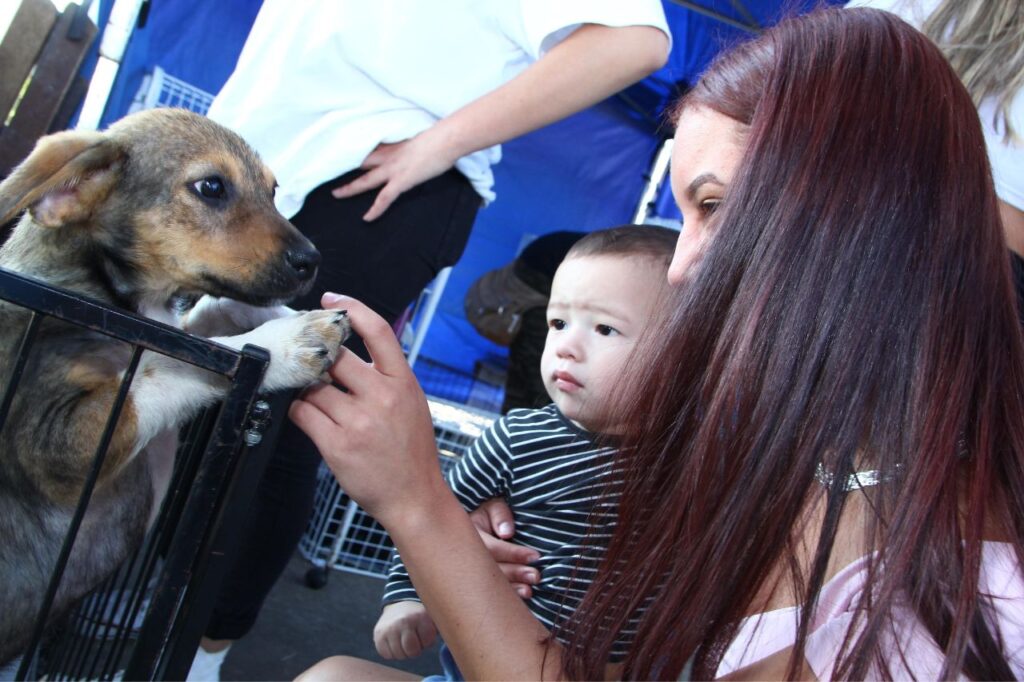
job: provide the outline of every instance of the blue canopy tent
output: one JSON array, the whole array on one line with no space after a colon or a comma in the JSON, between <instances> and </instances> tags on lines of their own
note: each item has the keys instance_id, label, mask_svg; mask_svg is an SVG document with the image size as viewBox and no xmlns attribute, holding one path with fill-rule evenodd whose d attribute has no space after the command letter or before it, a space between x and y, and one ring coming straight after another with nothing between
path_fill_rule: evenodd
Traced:
<instances>
[{"instance_id":1,"label":"blue canopy tent","mask_svg":"<svg viewBox=\"0 0 1024 682\"><path fill-rule=\"evenodd\" d=\"M741 40L785 14L802 11L821 3L808 0L663 0L675 43L668 65L626 91L574 116L505 144L502 161L495 169L497 200L480 213L461 262L452 271L419 356L468 376L480 362L502 365L506 351L478 335L464 318L462 301L468 285L483 272L509 262L529 239L556 230L589 231L632 221L658 148L671 131L663 113L682 88L693 81L720 49ZM229 75L260 4L258 0L224 0L215 4L198 0L153 0L143 11L144 23L133 33L103 116L103 126L125 114L145 75L157 67L208 92L217 92ZM659 214L673 217L674 205L663 193L654 204ZM431 379L421 374L427 392L444 396L443 388L430 386Z\"/></svg>"}]
</instances>

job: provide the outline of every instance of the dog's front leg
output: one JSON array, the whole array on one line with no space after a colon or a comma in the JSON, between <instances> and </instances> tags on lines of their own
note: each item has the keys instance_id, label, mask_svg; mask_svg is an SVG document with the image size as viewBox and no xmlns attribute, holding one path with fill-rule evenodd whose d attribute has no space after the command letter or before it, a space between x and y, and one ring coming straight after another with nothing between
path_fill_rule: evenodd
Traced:
<instances>
[{"instance_id":1,"label":"dog's front leg","mask_svg":"<svg viewBox=\"0 0 1024 682\"><path fill-rule=\"evenodd\" d=\"M225 377L147 350L143 355L135 374L101 473L101 481L117 473L151 441L165 431L178 428L226 394L228 383ZM58 396L24 427L34 432L47 452L60 453L60 457L29 462L30 467L44 468L52 464L57 469L40 479L53 482L53 489L44 491L53 499L74 499L86 475L107 416L110 412L123 377L123 371L111 372L93 357L65 367L61 385L74 388L75 400ZM249 343L267 348L271 356L261 388L267 391L304 387L316 380L332 364L350 327L343 312L322 310L301 313L270 321L245 334L212 339L237 350Z\"/></svg>"},{"instance_id":2,"label":"dog's front leg","mask_svg":"<svg viewBox=\"0 0 1024 682\"><path fill-rule=\"evenodd\" d=\"M340 346L350 331L345 313L333 309L298 313L271 320L246 333L227 337L212 337L212 341L239 350L248 343L268 349L271 357L261 388L267 392L305 387L317 379L333 362ZM209 372L156 354L147 353L143 357L131 394L135 409L139 440L143 443L165 429L180 426L206 406L223 396L226 389L226 381Z\"/></svg>"}]
</instances>

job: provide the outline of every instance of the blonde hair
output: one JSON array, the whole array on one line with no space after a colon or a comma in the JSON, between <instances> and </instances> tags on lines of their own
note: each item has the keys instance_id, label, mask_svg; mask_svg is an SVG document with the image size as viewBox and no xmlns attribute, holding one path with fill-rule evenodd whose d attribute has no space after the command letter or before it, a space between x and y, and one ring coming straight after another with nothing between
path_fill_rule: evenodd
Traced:
<instances>
[{"instance_id":1,"label":"blonde hair","mask_svg":"<svg viewBox=\"0 0 1024 682\"><path fill-rule=\"evenodd\" d=\"M1019 0L942 0L924 23L922 30L940 47L967 88L976 106L989 96L996 99L996 112L992 123L997 129L1000 119L1005 124L1004 140L1019 139L1020 132L1013 129L1009 113L1014 98L1024 85L1024 4Z\"/></svg>"}]
</instances>

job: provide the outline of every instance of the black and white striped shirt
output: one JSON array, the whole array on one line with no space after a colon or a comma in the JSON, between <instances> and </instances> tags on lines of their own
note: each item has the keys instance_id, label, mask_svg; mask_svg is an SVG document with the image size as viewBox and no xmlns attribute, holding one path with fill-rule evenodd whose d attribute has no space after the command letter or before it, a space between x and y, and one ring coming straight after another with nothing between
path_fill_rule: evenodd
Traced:
<instances>
[{"instance_id":1,"label":"black and white striped shirt","mask_svg":"<svg viewBox=\"0 0 1024 682\"><path fill-rule=\"evenodd\" d=\"M576 609L592 579L598 561L610 537L616 514L614 498L603 494L611 473L615 448L595 446L595 435L577 427L553 404L541 409L514 409L493 424L448 471L447 481L460 502L468 510L476 509L482 502L498 496L505 498L514 513L515 527L513 542L537 550L541 556L533 565L540 571L540 582L532 587L534 596L526 602L533 613L549 629L562 622ZM405 568L396 551L383 597L383 603L418 599ZM635 629L631 627L621 636L614 652L615 659L623 655Z\"/></svg>"}]
</instances>

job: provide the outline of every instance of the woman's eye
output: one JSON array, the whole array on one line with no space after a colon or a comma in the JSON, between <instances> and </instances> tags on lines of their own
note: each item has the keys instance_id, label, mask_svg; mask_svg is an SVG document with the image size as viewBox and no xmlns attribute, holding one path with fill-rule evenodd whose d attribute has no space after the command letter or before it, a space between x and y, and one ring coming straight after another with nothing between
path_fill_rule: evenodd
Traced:
<instances>
[{"instance_id":1,"label":"woman's eye","mask_svg":"<svg viewBox=\"0 0 1024 682\"><path fill-rule=\"evenodd\" d=\"M603 336L610 336L618 333L616 329L612 327L607 325L599 324L596 328L597 333Z\"/></svg>"},{"instance_id":2,"label":"woman's eye","mask_svg":"<svg viewBox=\"0 0 1024 682\"><path fill-rule=\"evenodd\" d=\"M194 183L193 188L202 196L207 198L216 199L223 198L226 193L226 189L224 181L219 176L210 176Z\"/></svg>"},{"instance_id":3,"label":"woman's eye","mask_svg":"<svg viewBox=\"0 0 1024 682\"><path fill-rule=\"evenodd\" d=\"M711 216L717 209L721 203L721 199L707 199L700 202L699 207L702 213L706 217Z\"/></svg>"},{"instance_id":4,"label":"woman's eye","mask_svg":"<svg viewBox=\"0 0 1024 682\"><path fill-rule=\"evenodd\" d=\"M561 330L565 328L566 324L563 320L559 319L553 319L549 321L549 327L556 330Z\"/></svg>"}]
</instances>

